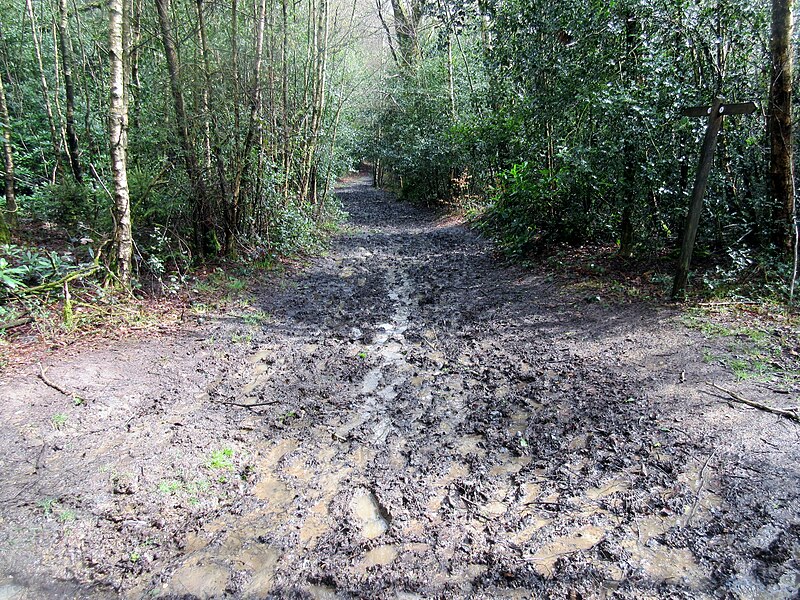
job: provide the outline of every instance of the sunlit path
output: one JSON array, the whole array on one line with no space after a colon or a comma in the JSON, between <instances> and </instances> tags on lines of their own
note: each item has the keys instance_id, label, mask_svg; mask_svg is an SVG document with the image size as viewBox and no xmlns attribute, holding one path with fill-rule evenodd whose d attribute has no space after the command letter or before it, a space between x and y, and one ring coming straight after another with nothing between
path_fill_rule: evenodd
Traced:
<instances>
[{"instance_id":1,"label":"sunlit path","mask_svg":"<svg viewBox=\"0 0 800 600\"><path fill-rule=\"evenodd\" d=\"M86 404L64 407L65 398L32 377L5 384L2 432L8 452L4 465L0 546L3 597L342 598L556 597L610 595L621 598L712 598L721 588L739 597L791 597L796 569L772 552L790 548L796 489L783 484L796 480L798 441L793 426L741 413L700 393L703 381L728 378L696 353L697 336L678 326L672 313L642 305L590 305L534 275L497 264L485 242L452 220L419 211L371 188L362 177L339 191L351 218L328 254L258 290L252 318L226 320L197 329L193 337L111 347L57 362L47 372L68 389L80 390ZM759 575L765 568L776 574L771 583ZM58 411L65 415L58 425L48 416Z\"/></svg>"}]
</instances>

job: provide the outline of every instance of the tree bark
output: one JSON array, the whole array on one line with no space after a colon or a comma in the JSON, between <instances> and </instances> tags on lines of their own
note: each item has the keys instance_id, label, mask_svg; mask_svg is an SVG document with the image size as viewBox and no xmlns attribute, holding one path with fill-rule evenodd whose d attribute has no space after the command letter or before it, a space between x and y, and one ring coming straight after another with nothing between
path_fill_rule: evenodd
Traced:
<instances>
[{"instance_id":1,"label":"tree bark","mask_svg":"<svg viewBox=\"0 0 800 600\"><path fill-rule=\"evenodd\" d=\"M69 164L76 182L81 183L83 177L79 154L79 143L75 123L75 93L72 72L73 59L69 27L67 0L59 0L59 8L58 35L62 66L62 72L64 84L66 108L65 113L66 136Z\"/></svg>"},{"instance_id":2,"label":"tree bark","mask_svg":"<svg viewBox=\"0 0 800 600\"><path fill-rule=\"evenodd\" d=\"M313 53L313 69L311 69L311 116L305 138L306 142L303 151L303 159L301 169L300 197L313 205L317 203L316 165L314 160L317 149L321 125L325 110L325 103L327 91L326 82L328 47L328 7L327 0L320 0L316 18Z\"/></svg>"},{"instance_id":3,"label":"tree bark","mask_svg":"<svg viewBox=\"0 0 800 600\"><path fill-rule=\"evenodd\" d=\"M239 98L240 81L239 80L238 23L238 0L232 0L231 5L231 63L233 82L233 92L232 96L234 113L234 130L238 133L240 125Z\"/></svg>"},{"instance_id":4,"label":"tree bark","mask_svg":"<svg viewBox=\"0 0 800 600\"><path fill-rule=\"evenodd\" d=\"M411 0L411 5L407 8L402 0L391 0L392 7L395 20L395 33L397 40L397 53L402 67L411 72L415 70L421 55L418 36L418 27L422 18L422 2L418 0Z\"/></svg>"},{"instance_id":5,"label":"tree bark","mask_svg":"<svg viewBox=\"0 0 800 600\"><path fill-rule=\"evenodd\" d=\"M203 0L196 0L197 14L197 30L199 46L202 58L202 69L203 81L198 83L201 90L201 106L203 122L203 137L204 169L210 172L212 161L212 149L211 132L212 106L210 97L212 85L211 80L211 69L203 4Z\"/></svg>"},{"instance_id":6,"label":"tree bark","mask_svg":"<svg viewBox=\"0 0 800 600\"><path fill-rule=\"evenodd\" d=\"M245 139L239 159L232 185L231 196L226 217L225 238L225 251L228 255L233 252L234 233L240 217L240 204L242 184L246 176L248 167L250 163L250 154L256 138L258 123L258 115L261 105L261 75L262 71L264 38L266 18L266 0L259 0L258 11L255 34L255 54L253 68L253 88L250 99L250 111Z\"/></svg>"},{"instance_id":7,"label":"tree bark","mask_svg":"<svg viewBox=\"0 0 800 600\"><path fill-rule=\"evenodd\" d=\"M49 87L45 73L41 50L41 45L37 29L37 23L33 7L32 0L26 0L26 6L28 15L30 22L34 50L39 71L42 97L46 112L54 156L55 165L55 169L53 177L53 182L55 182L55 174L61 171L62 166L61 157L61 149L56 125L50 98Z\"/></svg>"},{"instance_id":8,"label":"tree bark","mask_svg":"<svg viewBox=\"0 0 800 600\"><path fill-rule=\"evenodd\" d=\"M793 225L795 210L795 188L793 167L792 114L792 64L793 60L791 43L792 33L792 0L772 0L771 55L771 83L769 100L768 123L770 139L770 157L769 176L770 188L773 202L775 225L774 242L787 254L791 253L794 238Z\"/></svg>"},{"instance_id":9,"label":"tree bark","mask_svg":"<svg viewBox=\"0 0 800 600\"><path fill-rule=\"evenodd\" d=\"M282 122L282 135L283 169L284 175L283 198L284 205L288 202L289 192L289 174L291 166L291 149L289 119L289 96L288 91L289 85L288 62L289 58L288 35L288 19L287 0L281 0L282 33L281 56L282 80L281 94L282 110L281 118Z\"/></svg>"},{"instance_id":10,"label":"tree bark","mask_svg":"<svg viewBox=\"0 0 800 600\"><path fill-rule=\"evenodd\" d=\"M6 204L4 218L4 223L0 225L1 230L3 225L14 227L16 224L16 217L17 207L15 191L15 177L13 151L13 146L11 140L11 126L2 76L0 73L0 127L2 128L5 174L5 192Z\"/></svg>"},{"instance_id":11,"label":"tree bark","mask_svg":"<svg viewBox=\"0 0 800 600\"><path fill-rule=\"evenodd\" d=\"M186 171L195 199L193 208L194 216L194 244L197 251L203 256L216 253L219 249L214 230L205 184L194 149L194 145L190 135L184 100L179 78L180 68L170 20L170 0L155 0L169 75L177 128L183 152Z\"/></svg>"},{"instance_id":12,"label":"tree bark","mask_svg":"<svg viewBox=\"0 0 800 600\"><path fill-rule=\"evenodd\" d=\"M125 89L125 69L123 35L124 9L124 0L109 0L109 41L110 75L109 132L110 155L114 186L115 246L115 253L117 274L122 285L126 288L130 286L131 276L132 242L129 188L127 178L127 141L128 113Z\"/></svg>"},{"instance_id":13,"label":"tree bark","mask_svg":"<svg viewBox=\"0 0 800 600\"><path fill-rule=\"evenodd\" d=\"M203 81L202 101L204 114L204 149L206 154L207 170L211 170L212 160L216 167L221 202L225 208L227 215L227 206L231 199L229 191L224 159L220 145L220 139L216 117L216 99L213 93L211 54L208 43L208 38L204 10L204 0L196 0L198 20L198 31L204 76ZM225 230L225 246L227 252L228 244L228 237L232 234L226 217Z\"/></svg>"},{"instance_id":14,"label":"tree bark","mask_svg":"<svg viewBox=\"0 0 800 600\"><path fill-rule=\"evenodd\" d=\"M625 197L621 215L619 255L629 259L633 254L633 249L635 241L635 233L633 219L634 208L637 200L636 185L637 154L635 145L630 132L626 136L623 147L624 164L623 168L624 190ZM637 16L631 11L624 13L625 25L625 47L624 70L625 84L633 92L637 83L638 71L639 23ZM629 123L635 122L635 116L629 108L627 118Z\"/></svg>"},{"instance_id":15,"label":"tree bark","mask_svg":"<svg viewBox=\"0 0 800 600\"><path fill-rule=\"evenodd\" d=\"M128 37L129 41L128 58L129 74L127 90L129 98L129 113L130 125L134 130L138 129L140 110L138 93L142 90L139 64L140 60L140 49L142 37L142 22L143 0L130 0L130 13L128 28L129 33Z\"/></svg>"}]
</instances>

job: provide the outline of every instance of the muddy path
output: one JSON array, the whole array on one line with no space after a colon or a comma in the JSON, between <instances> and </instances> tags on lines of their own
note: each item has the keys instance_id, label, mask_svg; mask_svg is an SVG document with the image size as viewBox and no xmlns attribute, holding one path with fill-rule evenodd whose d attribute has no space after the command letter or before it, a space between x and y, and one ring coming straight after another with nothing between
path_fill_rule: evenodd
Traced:
<instances>
[{"instance_id":1,"label":"muddy path","mask_svg":"<svg viewBox=\"0 0 800 600\"><path fill-rule=\"evenodd\" d=\"M708 393L710 381L773 404L792 400L740 382L701 358L709 341L681 326L672 310L644 304L609 305L569 294L546 275L500 265L486 242L456 223L398 202L360 179L339 190L351 219L326 256L258 288L247 314L214 317L179 336L85 350L46 364L47 386L36 369L5 375L0 386L0 480L0 599L47 598L797 598L800 585L800 428L784 419L727 403Z\"/></svg>"}]
</instances>

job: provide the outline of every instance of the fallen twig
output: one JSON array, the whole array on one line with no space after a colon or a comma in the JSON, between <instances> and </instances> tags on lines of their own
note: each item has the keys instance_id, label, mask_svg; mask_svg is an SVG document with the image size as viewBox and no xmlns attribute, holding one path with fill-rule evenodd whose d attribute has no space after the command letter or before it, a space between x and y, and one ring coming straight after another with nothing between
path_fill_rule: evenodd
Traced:
<instances>
[{"instance_id":1,"label":"fallen twig","mask_svg":"<svg viewBox=\"0 0 800 600\"><path fill-rule=\"evenodd\" d=\"M716 455L716 450L714 450L707 458L702 467L698 476L698 488L695 495L695 498L690 511L685 522L685 526L690 526L699 504L705 481L705 472L711 460Z\"/></svg>"},{"instance_id":2,"label":"fallen twig","mask_svg":"<svg viewBox=\"0 0 800 600\"><path fill-rule=\"evenodd\" d=\"M781 416L800 423L800 413L795 409L784 409L770 406L744 398L736 393L720 386L712 382L707 382L708 385L718 390L727 394L735 401L760 410Z\"/></svg>"},{"instance_id":3,"label":"fallen twig","mask_svg":"<svg viewBox=\"0 0 800 600\"><path fill-rule=\"evenodd\" d=\"M87 399L76 393L64 388L50 380L46 375L46 370L40 365L40 371L37 376L44 384L51 388L68 397L77 404L84 402Z\"/></svg>"},{"instance_id":4,"label":"fallen twig","mask_svg":"<svg viewBox=\"0 0 800 600\"><path fill-rule=\"evenodd\" d=\"M219 404L234 406L241 407L250 409L258 407L273 405L278 403L278 400L271 400L273 401L268 401L250 404L246 403L242 403L229 401L217 401L218 405Z\"/></svg>"},{"instance_id":5,"label":"fallen twig","mask_svg":"<svg viewBox=\"0 0 800 600\"><path fill-rule=\"evenodd\" d=\"M732 306L741 305L759 305L763 304L762 302L752 301L729 301L725 302L704 302L698 303L698 306L711 308L716 307Z\"/></svg>"},{"instance_id":6,"label":"fallen twig","mask_svg":"<svg viewBox=\"0 0 800 600\"><path fill-rule=\"evenodd\" d=\"M46 385L62 394L71 398L75 397L76 395L57 384L48 379L46 375L46 370L40 364L40 371L37 376Z\"/></svg>"}]
</instances>

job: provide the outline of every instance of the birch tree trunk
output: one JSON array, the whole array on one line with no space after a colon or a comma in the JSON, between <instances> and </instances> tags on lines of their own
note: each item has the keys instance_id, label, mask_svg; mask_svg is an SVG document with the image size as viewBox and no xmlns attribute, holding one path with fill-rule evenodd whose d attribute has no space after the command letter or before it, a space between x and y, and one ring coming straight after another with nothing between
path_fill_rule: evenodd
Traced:
<instances>
[{"instance_id":1,"label":"birch tree trunk","mask_svg":"<svg viewBox=\"0 0 800 600\"><path fill-rule=\"evenodd\" d=\"M128 116L125 88L125 71L123 43L124 0L109 0L109 40L110 76L109 131L110 152L114 189L115 241L115 253L117 274L122 285L126 288L130 286L131 276L132 241L129 191L127 177L127 138Z\"/></svg>"},{"instance_id":2,"label":"birch tree trunk","mask_svg":"<svg viewBox=\"0 0 800 600\"><path fill-rule=\"evenodd\" d=\"M2 74L0 74L0 127L2 130L4 157L5 177L5 195L6 201L5 214L0 214L3 218L4 223L0 223L0 239L2 236L2 229L9 226L13 227L16 223L16 217L17 207L15 191L15 177L13 153L13 148L11 140L11 126Z\"/></svg>"}]
</instances>

